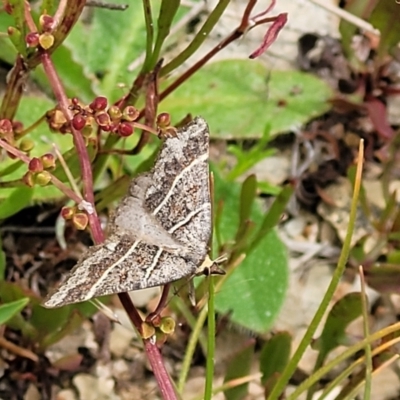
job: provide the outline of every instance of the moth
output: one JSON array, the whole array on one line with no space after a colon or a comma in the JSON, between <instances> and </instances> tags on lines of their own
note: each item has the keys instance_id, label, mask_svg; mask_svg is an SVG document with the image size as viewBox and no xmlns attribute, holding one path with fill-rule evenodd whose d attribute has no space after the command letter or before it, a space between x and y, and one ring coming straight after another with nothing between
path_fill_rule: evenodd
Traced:
<instances>
[{"instance_id":1,"label":"moth","mask_svg":"<svg viewBox=\"0 0 400 400\"><path fill-rule=\"evenodd\" d=\"M167 138L161 147L152 170L136 177L131 181L128 192L117 207L109 222L109 234L104 243L90 247L80 258L64 282L53 292L48 295L43 304L45 307L52 308L88 300L96 297L163 285L195 274L207 256L212 227L208 161L209 155L209 130L206 122L202 117L198 117L177 132L176 137Z\"/></svg>"}]
</instances>

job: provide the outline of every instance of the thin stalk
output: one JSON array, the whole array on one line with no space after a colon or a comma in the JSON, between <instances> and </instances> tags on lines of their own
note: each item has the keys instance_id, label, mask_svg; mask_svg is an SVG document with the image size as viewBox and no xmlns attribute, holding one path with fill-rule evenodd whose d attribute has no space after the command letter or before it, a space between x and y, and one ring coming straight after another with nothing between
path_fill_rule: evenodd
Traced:
<instances>
[{"instance_id":1,"label":"thin stalk","mask_svg":"<svg viewBox=\"0 0 400 400\"><path fill-rule=\"evenodd\" d=\"M180 66L192 55L193 55L204 42L207 37L216 24L220 19L223 13L230 2L230 0L220 0L214 9L208 17L206 21L194 38L185 50L182 51L178 56L163 67L161 71L160 76L164 76L168 74Z\"/></svg>"},{"instance_id":2,"label":"thin stalk","mask_svg":"<svg viewBox=\"0 0 400 400\"><path fill-rule=\"evenodd\" d=\"M333 369L343 362L351 357L359 351L363 350L368 343L370 344L392 333L400 331L400 322L398 322L377 332L357 343L342 353L326 364L299 385L296 390L287 397L287 400L297 400L299 396ZM387 348L399 341L399 337L385 344L385 348Z\"/></svg>"},{"instance_id":3,"label":"thin stalk","mask_svg":"<svg viewBox=\"0 0 400 400\"><path fill-rule=\"evenodd\" d=\"M92 205L92 212L88 213L89 225L90 226L94 242L97 244L104 242L104 236L94 204L93 183L93 179L90 160L85 143L84 139L80 131L76 131L71 124L71 130L73 138L74 146L76 148L80 165L83 189L83 198ZM42 64L60 108L67 120L70 122L73 116L69 107L69 103L60 79L55 69L50 57L47 53L42 53L41 58Z\"/></svg>"},{"instance_id":4,"label":"thin stalk","mask_svg":"<svg viewBox=\"0 0 400 400\"><path fill-rule=\"evenodd\" d=\"M367 344L365 348L365 381L364 400L367 400L371 398L371 384L372 386L371 378L373 371L372 354L371 345ZM363 322L364 337L366 338L369 337L368 311L368 299L366 293L366 288L364 275L362 266L359 266L359 271L360 277L362 298Z\"/></svg>"},{"instance_id":5,"label":"thin stalk","mask_svg":"<svg viewBox=\"0 0 400 400\"><path fill-rule=\"evenodd\" d=\"M317 400L324 400L328 394L353 372L356 368L360 366L365 364L365 356L362 356L355 361L344 370L333 380L325 387L323 392ZM374 349L371 354L372 357L384 352L384 351L400 342L400 336L382 344Z\"/></svg>"},{"instance_id":6,"label":"thin stalk","mask_svg":"<svg viewBox=\"0 0 400 400\"><path fill-rule=\"evenodd\" d=\"M203 327L208 314L207 307L203 307L197 319L197 322L192 332L188 343L183 361L180 375L178 381L178 392L182 393L188 374L193 356L201 331Z\"/></svg>"},{"instance_id":7,"label":"thin stalk","mask_svg":"<svg viewBox=\"0 0 400 400\"><path fill-rule=\"evenodd\" d=\"M151 5L150 0L143 0L143 7L144 15L146 30L146 50L145 61L144 61L141 73L142 74L150 71L151 67L152 69L151 63L153 51L154 31L154 26L152 18Z\"/></svg>"},{"instance_id":8,"label":"thin stalk","mask_svg":"<svg viewBox=\"0 0 400 400\"><path fill-rule=\"evenodd\" d=\"M208 333L208 339L206 361L206 378L204 396L204 400L211 400L213 392L212 393L213 385L214 372L215 350L215 335L216 331L215 316L215 306L214 302L215 298L214 285L214 280L212 276L208 278L209 282L208 307L208 323L207 327Z\"/></svg>"},{"instance_id":9,"label":"thin stalk","mask_svg":"<svg viewBox=\"0 0 400 400\"><path fill-rule=\"evenodd\" d=\"M60 191L73 200L78 204L82 202L82 198L79 196L72 190L57 178L51 174L51 181L53 185L57 187ZM30 162L30 158L24 153L19 150L8 143L1 139L0 140L0 147L4 149L15 156L19 159L27 164Z\"/></svg>"},{"instance_id":10,"label":"thin stalk","mask_svg":"<svg viewBox=\"0 0 400 400\"><path fill-rule=\"evenodd\" d=\"M155 336L151 338L143 340L146 352L155 377L159 387L162 396L164 400L178 400L175 390L170 377L168 373L165 368L160 352L156 344Z\"/></svg>"},{"instance_id":11,"label":"thin stalk","mask_svg":"<svg viewBox=\"0 0 400 400\"><path fill-rule=\"evenodd\" d=\"M363 144L363 139L360 142L356 175L350 213L348 228L336 270L335 270L328 288L322 301L304 336L299 345L291 360L277 381L267 400L278 400L285 388L290 378L296 369L306 349L311 342L314 334L324 316L326 311L343 274L349 254L351 246L351 240L354 228L356 218L358 197L360 191L364 149ZM290 400L296 397L289 396Z\"/></svg>"}]
</instances>

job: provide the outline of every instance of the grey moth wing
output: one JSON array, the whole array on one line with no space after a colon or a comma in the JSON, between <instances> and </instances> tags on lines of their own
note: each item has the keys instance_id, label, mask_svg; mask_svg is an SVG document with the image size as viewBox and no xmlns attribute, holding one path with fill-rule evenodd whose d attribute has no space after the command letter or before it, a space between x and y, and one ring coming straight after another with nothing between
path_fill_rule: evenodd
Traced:
<instances>
[{"instance_id":1,"label":"grey moth wing","mask_svg":"<svg viewBox=\"0 0 400 400\"><path fill-rule=\"evenodd\" d=\"M150 172L135 178L132 182L128 193L121 202L110 221L110 235L103 244L91 247L81 257L64 282L54 291L48 295L43 304L46 307L51 308L84 301L96 297L167 284L184 277L193 275L206 257L212 228L208 162L209 144L209 132L207 124L201 117L197 117L189 124L178 130L176 137L167 138L161 148L153 168Z\"/></svg>"}]
</instances>

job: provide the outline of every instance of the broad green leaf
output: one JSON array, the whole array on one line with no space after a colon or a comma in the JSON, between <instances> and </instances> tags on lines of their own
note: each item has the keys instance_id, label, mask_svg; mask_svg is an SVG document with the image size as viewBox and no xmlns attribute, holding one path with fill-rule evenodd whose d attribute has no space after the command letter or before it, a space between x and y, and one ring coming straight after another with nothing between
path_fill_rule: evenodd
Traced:
<instances>
[{"instance_id":1,"label":"broad green leaf","mask_svg":"<svg viewBox=\"0 0 400 400\"><path fill-rule=\"evenodd\" d=\"M18 314L29 302L29 298L21 298L21 299L8 303L0 305L0 325L4 324L5 323Z\"/></svg>"},{"instance_id":2,"label":"broad green leaf","mask_svg":"<svg viewBox=\"0 0 400 400\"><path fill-rule=\"evenodd\" d=\"M345 330L350 323L358 317L362 315L362 302L361 293L349 293L338 301L335 304L330 311L322 332L321 336L314 342L312 347L319 350L320 353L319 358L324 359L328 353L338 346L344 344L346 340L346 335Z\"/></svg>"},{"instance_id":3,"label":"broad green leaf","mask_svg":"<svg viewBox=\"0 0 400 400\"><path fill-rule=\"evenodd\" d=\"M227 139L234 138L261 138L267 124L270 128L270 135L274 136L281 132L288 131L327 111L330 107L326 101L332 96L332 91L326 83L310 74L294 71L269 71L261 64L255 61L239 60L224 60L206 66L198 72L187 82L176 90L162 102L162 108L172 114L175 121L179 120L188 113L202 116L209 122L211 134L215 137Z\"/></svg>"},{"instance_id":4,"label":"broad green leaf","mask_svg":"<svg viewBox=\"0 0 400 400\"><path fill-rule=\"evenodd\" d=\"M255 346L255 341L251 340L244 348L240 349L237 353L229 363L227 368L227 372L224 379L224 383L228 382L232 380L242 378L250 374L254 352ZM248 392L248 383L243 384L224 391L224 393L226 400L239 400L244 399Z\"/></svg>"},{"instance_id":5,"label":"broad green leaf","mask_svg":"<svg viewBox=\"0 0 400 400\"><path fill-rule=\"evenodd\" d=\"M121 12L97 8L93 12L93 19L82 35L83 29L75 27L71 34L71 42L75 43L80 41L78 59L82 60L83 65L87 66L90 73L102 77L99 84L98 93L107 97L112 102L122 96L123 92L119 86L124 85L130 87L136 77L136 72L128 71L128 66L145 50L146 36L143 13L143 3L132 3L125 11ZM126 4L125 0L117 0L116 4ZM80 33L81 37L77 38Z\"/></svg>"},{"instance_id":6,"label":"broad green leaf","mask_svg":"<svg viewBox=\"0 0 400 400\"><path fill-rule=\"evenodd\" d=\"M260 354L260 370L262 374L261 381L263 385L276 374L278 374L282 372L286 366L290 358L292 337L288 332L279 332L270 339L263 347Z\"/></svg>"},{"instance_id":7,"label":"broad green leaf","mask_svg":"<svg viewBox=\"0 0 400 400\"><path fill-rule=\"evenodd\" d=\"M12 190L11 194L4 199L5 200L0 200L0 220L5 219L15 214L30 204L33 193L33 191L31 188L24 186L18 187Z\"/></svg>"},{"instance_id":8,"label":"broad green leaf","mask_svg":"<svg viewBox=\"0 0 400 400\"><path fill-rule=\"evenodd\" d=\"M231 274L216 295L216 309L222 313L230 313L231 321L257 332L264 332L270 327L278 313L285 297L288 279L287 258L286 249L273 229L263 237L257 246ZM228 243L233 240L239 226L240 204L240 185L222 180L215 170L215 200L217 205L219 201L223 202L222 214L220 215L217 229L223 242ZM259 227L263 218L263 214L256 202L253 207L251 218Z\"/></svg>"}]
</instances>

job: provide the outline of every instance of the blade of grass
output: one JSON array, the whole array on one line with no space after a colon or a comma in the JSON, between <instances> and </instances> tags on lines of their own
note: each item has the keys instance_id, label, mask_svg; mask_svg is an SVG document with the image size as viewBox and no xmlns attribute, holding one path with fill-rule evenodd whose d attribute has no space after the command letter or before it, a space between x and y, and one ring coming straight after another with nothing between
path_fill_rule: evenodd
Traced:
<instances>
[{"instance_id":1,"label":"blade of grass","mask_svg":"<svg viewBox=\"0 0 400 400\"><path fill-rule=\"evenodd\" d=\"M212 400L212 392L214 372L215 350L215 311L214 298L215 294L214 289L214 280L212 276L207 277L209 281L208 306L208 317L207 319L208 323L207 327L208 333L207 354L206 361L206 378L204 396L205 400Z\"/></svg>"},{"instance_id":2,"label":"blade of grass","mask_svg":"<svg viewBox=\"0 0 400 400\"><path fill-rule=\"evenodd\" d=\"M365 348L365 381L364 400L367 400L371 398L371 379L373 371L371 345L367 344ZM362 300L363 319L363 323L364 337L367 338L369 337L368 312L368 299L366 294L365 279L362 266L359 266L359 270L361 286Z\"/></svg>"},{"instance_id":3,"label":"blade of grass","mask_svg":"<svg viewBox=\"0 0 400 400\"><path fill-rule=\"evenodd\" d=\"M336 357L310 376L310 377L303 381L291 395L287 397L287 400L294 400L299 398L300 394L304 392L323 377L337 367L343 362L353 356L359 351L363 350L367 344L373 343L389 334L400 330L400 323L396 323L373 334L354 345ZM379 352L375 348L372 354L373 355L377 354L399 342L400 338L396 338L385 343L379 347ZM364 362L364 357L361 358Z\"/></svg>"},{"instance_id":4,"label":"blade of grass","mask_svg":"<svg viewBox=\"0 0 400 400\"><path fill-rule=\"evenodd\" d=\"M354 228L356 218L358 197L360 191L364 150L364 144L362 139L360 142L355 183L354 188L350 212L349 224L336 270L334 272L332 279L323 299L303 338L300 343L291 360L285 369L268 397L268 400L277 400L284 391L287 384L297 367L306 349L311 342L314 334L324 316L342 275L344 271L351 247L351 240ZM297 390L293 394L288 397L288 400L295 400L294 394Z\"/></svg>"}]
</instances>

